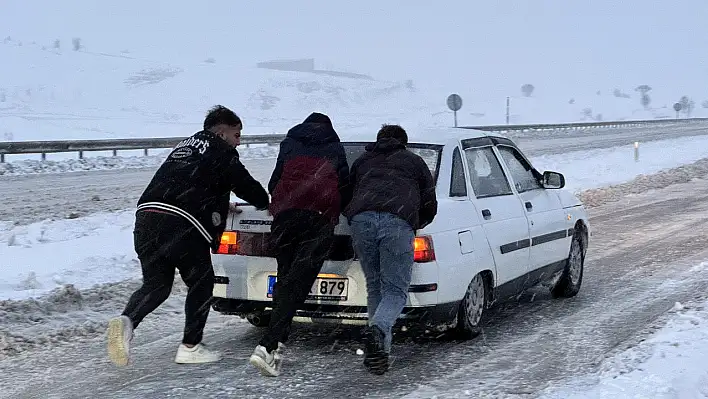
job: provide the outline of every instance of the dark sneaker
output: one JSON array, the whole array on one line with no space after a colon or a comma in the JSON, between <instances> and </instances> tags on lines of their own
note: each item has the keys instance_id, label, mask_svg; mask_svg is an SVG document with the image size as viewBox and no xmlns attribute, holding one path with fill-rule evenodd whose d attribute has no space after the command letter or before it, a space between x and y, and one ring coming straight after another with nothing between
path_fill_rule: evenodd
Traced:
<instances>
[{"instance_id":1,"label":"dark sneaker","mask_svg":"<svg viewBox=\"0 0 708 399\"><path fill-rule=\"evenodd\" d=\"M365 341L365 352L364 365L371 374L382 375L387 371L389 366L388 361L388 355L385 350L384 344L385 334L378 326L370 326L366 328L364 335Z\"/></svg>"}]
</instances>

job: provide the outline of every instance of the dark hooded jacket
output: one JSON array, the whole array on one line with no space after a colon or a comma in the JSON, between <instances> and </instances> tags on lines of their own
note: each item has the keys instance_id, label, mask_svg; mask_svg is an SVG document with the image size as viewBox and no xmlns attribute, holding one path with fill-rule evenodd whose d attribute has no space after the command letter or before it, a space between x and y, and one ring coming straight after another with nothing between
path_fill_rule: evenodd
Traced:
<instances>
[{"instance_id":1,"label":"dark hooded jacket","mask_svg":"<svg viewBox=\"0 0 708 399\"><path fill-rule=\"evenodd\" d=\"M138 201L138 211L156 211L170 213L181 217L193 224L215 250L218 246L227 221L230 191L259 209L268 209L268 194L259 182L254 179L240 161L238 152L225 141L210 131L200 131L178 144L157 171Z\"/></svg>"},{"instance_id":2,"label":"dark hooded jacket","mask_svg":"<svg viewBox=\"0 0 708 399\"><path fill-rule=\"evenodd\" d=\"M344 149L336 132L327 116L319 113L313 113L302 123L291 128L281 143L276 165L267 188L271 194L270 212L274 216L283 211L290 209L311 210L324 215L334 224L338 223L340 214L351 198L351 189L348 183L349 169Z\"/></svg>"},{"instance_id":3,"label":"dark hooded jacket","mask_svg":"<svg viewBox=\"0 0 708 399\"><path fill-rule=\"evenodd\" d=\"M429 168L421 157L407 150L404 144L394 138L384 138L366 146L366 152L353 162L350 172L350 181L354 188L353 197L344 213L348 219L359 213L367 211L387 212L398 216L408 222L414 230L431 223L437 213L437 203L434 180Z\"/></svg>"}]
</instances>

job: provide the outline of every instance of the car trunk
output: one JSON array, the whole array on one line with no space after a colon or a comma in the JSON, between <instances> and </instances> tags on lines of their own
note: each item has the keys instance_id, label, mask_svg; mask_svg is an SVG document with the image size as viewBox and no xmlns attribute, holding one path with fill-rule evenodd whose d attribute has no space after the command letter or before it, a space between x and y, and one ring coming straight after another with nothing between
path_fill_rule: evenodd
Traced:
<instances>
[{"instance_id":1,"label":"car trunk","mask_svg":"<svg viewBox=\"0 0 708 399\"><path fill-rule=\"evenodd\" d=\"M240 204L241 213L230 212L227 222L227 231L236 232L235 243L235 255L266 257L273 257L273 252L270 242L270 229L273 218L265 211L258 211L252 205ZM334 242L327 259L334 261L343 261L355 258L349 227L345 218L341 216L340 223L336 226Z\"/></svg>"}]
</instances>

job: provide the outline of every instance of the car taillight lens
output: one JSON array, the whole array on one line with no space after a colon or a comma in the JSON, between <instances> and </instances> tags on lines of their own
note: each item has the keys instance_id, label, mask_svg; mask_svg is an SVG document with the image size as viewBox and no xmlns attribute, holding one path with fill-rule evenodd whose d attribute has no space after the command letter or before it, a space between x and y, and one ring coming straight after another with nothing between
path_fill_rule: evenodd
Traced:
<instances>
[{"instance_id":1,"label":"car taillight lens","mask_svg":"<svg viewBox=\"0 0 708 399\"><path fill-rule=\"evenodd\" d=\"M237 232L231 231L227 231L222 234L219 247L216 253L219 254L237 254L238 248Z\"/></svg>"},{"instance_id":2,"label":"car taillight lens","mask_svg":"<svg viewBox=\"0 0 708 399\"><path fill-rule=\"evenodd\" d=\"M419 236L414 238L414 261L417 263L422 263L431 262L435 260L435 253L433 247L432 238L428 236Z\"/></svg>"}]
</instances>

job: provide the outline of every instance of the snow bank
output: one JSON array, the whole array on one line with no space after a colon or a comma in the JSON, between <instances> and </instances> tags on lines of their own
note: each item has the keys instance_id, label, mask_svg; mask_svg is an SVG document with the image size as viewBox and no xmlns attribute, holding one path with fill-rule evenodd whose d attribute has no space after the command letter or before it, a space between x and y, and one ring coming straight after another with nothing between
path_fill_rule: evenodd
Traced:
<instances>
[{"instance_id":1,"label":"snow bank","mask_svg":"<svg viewBox=\"0 0 708 399\"><path fill-rule=\"evenodd\" d=\"M548 388L539 397L543 399L602 398L708 398L708 301L694 306L685 306L677 302L671 311L672 315L670 321L650 338L641 343L637 346L604 361L596 374L584 377L561 386ZM695 272L705 273L708 267L708 263L702 263L694 268Z\"/></svg>"},{"instance_id":2,"label":"snow bank","mask_svg":"<svg viewBox=\"0 0 708 399\"><path fill-rule=\"evenodd\" d=\"M648 142L639 144L637 159L635 161L635 150L633 145L604 149L596 149L533 157L532 162L537 169L558 171L566 176L566 188L576 192L624 183L637 177L654 174L667 169L674 168L701 160L708 155L708 136L695 136L675 139ZM644 190L648 188L643 186L658 184L662 187L681 181L676 180L678 171L653 176L650 182L632 182L633 190ZM688 172L701 173L704 164L700 164Z\"/></svg>"},{"instance_id":3,"label":"snow bank","mask_svg":"<svg viewBox=\"0 0 708 399\"><path fill-rule=\"evenodd\" d=\"M10 226L6 223L0 227L0 258L2 262L0 269L0 297L4 299L23 299L43 295L55 288L70 283L79 288L88 288L96 284L136 278L140 277L140 268L133 249L132 231L134 223L134 210L101 214L70 220L47 221L24 226Z\"/></svg>"}]
</instances>

